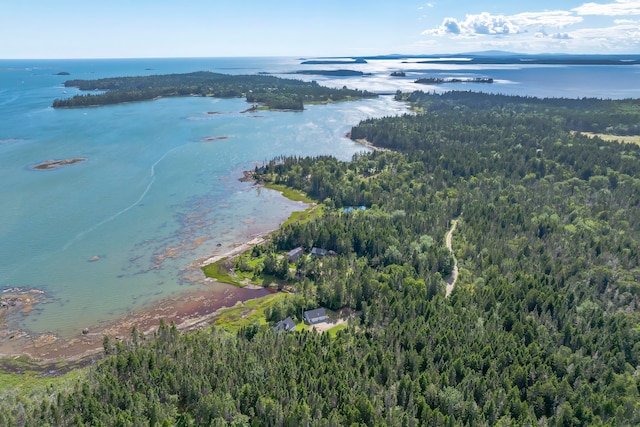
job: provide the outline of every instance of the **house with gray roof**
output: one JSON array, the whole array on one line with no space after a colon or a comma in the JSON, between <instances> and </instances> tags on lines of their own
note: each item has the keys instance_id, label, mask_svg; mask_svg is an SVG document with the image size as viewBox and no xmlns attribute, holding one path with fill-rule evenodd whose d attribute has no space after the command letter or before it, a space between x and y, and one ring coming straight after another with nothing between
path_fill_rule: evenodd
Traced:
<instances>
[{"instance_id":1,"label":"house with gray roof","mask_svg":"<svg viewBox=\"0 0 640 427\"><path fill-rule=\"evenodd\" d=\"M303 316L305 323L311 325L323 322L327 320L326 310L321 307L316 309L303 312Z\"/></svg>"},{"instance_id":2,"label":"house with gray roof","mask_svg":"<svg viewBox=\"0 0 640 427\"><path fill-rule=\"evenodd\" d=\"M294 262L301 257L304 253L304 248L300 247L297 247L287 253L287 257L289 261L290 262Z\"/></svg>"},{"instance_id":3,"label":"house with gray roof","mask_svg":"<svg viewBox=\"0 0 640 427\"><path fill-rule=\"evenodd\" d=\"M310 252L311 256L314 256L320 258L324 257L328 255L328 251L325 249L321 248L313 247Z\"/></svg>"},{"instance_id":4,"label":"house with gray roof","mask_svg":"<svg viewBox=\"0 0 640 427\"><path fill-rule=\"evenodd\" d=\"M295 331L296 326L295 323L291 317L287 317L286 319L282 320L275 325L274 328L275 331Z\"/></svg>"}]
</instances>

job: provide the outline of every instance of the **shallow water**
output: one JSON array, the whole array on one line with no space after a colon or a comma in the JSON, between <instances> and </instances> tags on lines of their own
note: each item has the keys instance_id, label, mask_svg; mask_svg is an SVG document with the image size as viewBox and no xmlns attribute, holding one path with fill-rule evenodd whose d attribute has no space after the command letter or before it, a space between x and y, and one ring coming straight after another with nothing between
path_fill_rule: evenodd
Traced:
<instances>
[{"instance_id":1,"label":"shallow water","mask_svg":"<svg viewBox=\"0 0 640 427\"><path fill-rule=\"evenodd\" d=\"M296 155L332 154L346 160L364 148L343 137L360 119L404 111L404 107L387 98L341 104L310 106L303 113L265 112L242 114L248 105L241 99L177 98L88 109L54 110L48 106L61 89L51 85L51 75L24 75L31 88L22 92L9 87L14 94L1 107L11 120L0 132L0 173L2 206L0 228L0 287L33 287L47 291L48 303L37 305L34 311L20 319L18 326L37 333L53 331L63 337L76 334L80 325L91 325L152 303L160 298L202 285L200 270L188 268L198 259L230 250L234 245L275 227L303 205L285 200L277 193L237 181L244 171L281 154ZM32 170L31 166L48 159L62 159L86 156L86 161L52 170ZM36 80L44 80L41 92L29 78Z\"/></svg>"},{"instance_id":2,"label":"shallow water","mask_svg":"<svg viewBox=\"0 0 640 427\"><path fill-rule=\"evenodd\" d=\"M28 61L0 61L0 191L0 287L31 287L46 290L48 303L37 305L29 316L18 315L15 326L37 333L53 332L62 337L76 335L79 327L104 322L184 290L223 285L202 284L200 271L192 265L197 259L224 253L255 235L273 229L302 205L284 199L277 193L237 181L243 171L279 155L334 155L345 160L365 148L343 137L345 133L362 119L405 113L407 109L387 95L373 100L309 106L301 113L270 112L240 113L248 107L242 99L176 98L87 109L55 110L49 107L55 98L71 96L78 91L61 86L67 79L209 70L236 74L266 71L280 74L306 68L291 58L221 58L217 59ZM357 78L298 77L331 85L390 92L397 90L478 90L476 85L442 85L434 87L413 84L415 77L490 76L498 83L482 86L482 90L523 95L580 97L585 96L622 98L640 95L638 67L538 67L488 66L469 69L447 65L403 64L398 61L378 61L346 68L359 69L372 74ZM86 157L86 161L53 170L39 171L30 168L44 160ZM407 78L390 78L389 73L400 68L407 70ZM337 66L323 65L316 68L329 69ZM70 76L55 75L66 70Z\"/></svg>"}]
</instances>

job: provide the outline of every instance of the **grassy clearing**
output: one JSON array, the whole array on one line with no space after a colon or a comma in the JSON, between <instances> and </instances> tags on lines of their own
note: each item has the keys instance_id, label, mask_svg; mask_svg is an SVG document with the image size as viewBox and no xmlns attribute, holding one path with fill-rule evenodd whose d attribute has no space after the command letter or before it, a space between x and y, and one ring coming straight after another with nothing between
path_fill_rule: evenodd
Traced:
<instances>
[{"instance_id":1,"label":"grassy clearing","mask_svg":"<svg viewBox=\"0 0 640 427\"><path fill-rule=\"evenodd\" d=\"M322 216L324 212L324 205L317 205L308 208L303 211L293 212L290 216L282 225L283 226L299 222L304 223L309 221L314 218L318 218Z\"/></svg>"},{"instance_id":2,"label":"grassy clearing","mask_svg":"<svg viewBox=\"0 0 640 427\"><path fill-rule=\"evenodd\" d=\"M345 323L343 323L338 325L326 331L329 335L330 337L334 338L338 332L342 330L347 329L348 325Z\"/></svg>"},{"instance_id":3,"label":"grassy clearing","mask_svg":"<svg viewBox=\"0 0 640 427\"><path fill-rule=\"evenodd\" d=\"M244 283L242 283L241 278L235 277L230 274L229 270L226 266L226 263L230 261L226 257L211 264L201 267L206 277L215 279L220 282L230 284L241 287L244 287Z\"/></svg>"},{"instance_id":4,"label":"grassy clearing","mask_svg":"<svg viewBox=\"0 0 640 427\"><path fill-rule=\"evenodd\" d=\"M216 320L215 325L220 326L232 333L236 333L243 326L255 323L262 325L266 325L265 310L278 301L291 296L290 294L282 293L277 293L246 301L241 304L237 304L232 307L220 310L218 319Z\"/></svg>"},{"instance_id":5,"label":"grassy clearing","mask_svg":"<svg viewBox=\"0 0 640 427\"><path fill-rule=\"evenodd\" d=\"M14 373L0 372L0 395L5 392L15 391L20 395L32 395L40 392L44 392L49 388L57 390L64 388L64 386L73 382L80 381L85 374L85 369L77 369L58 377L45 377L42 373L27 372L20 374Z\"/></svg>"},{"instance_id":6,"label":"grassy clearing","mask_svg":"<svg viewBox=\"0 0 640 427\"><path fill-rule=\"evenodd\" d=\"M622 136L609 134L605 134L586 132L580 132L583 134L592 137L598 137L605 141L610 142L620 142L632 144L640 145L640 135L626 136Z\"/></svg>"},{"instance_id":7,"label":"grassy clearing","mask_svg":"<svg viewBox=\"0 0 640 427\"><path fill-rule=\"evenodd\" d=\"M0 359L0 393L7 391L15 390L21 394L28 395L52 387L57 389L64 385L82 378L85 374L86 370L79 367L77 363L64 361L60 361L43 365L27 356L20 356L20 357Z\"/></svg>"},{"instance_id":8,"label":"grassy clearing","mask_svg":"<svg viewBox=\"0 0 640 427\"><path fill-rule=\"evenodd\" d=\"M228 264L234 262L225 258L202 267L201 268L206 277L214 279L220 282L229 284L240 287L244 287L250 284L255 286L268 287L277 283L277 279L273 276L262 273L259 277L255 277L253 271L243 271ZM263 261L265 257L260 257L251 261L251 264L256 264ZM245 259L252 259L244 255L240 255Z\"/></svg>"},{"instance_id":9,"label":"grassy clearing","mask_svg":"<svg viewBox=\"0 0 640 427\"><path fill-rule=\"evenodd\" d=\"M310 198L303 192L299 190L293 189L281 184L265 183L264 186L266 188L281 192L283 196L293 201L306 203L310 204L315 202Z\"/></svg>"}]
</instances>

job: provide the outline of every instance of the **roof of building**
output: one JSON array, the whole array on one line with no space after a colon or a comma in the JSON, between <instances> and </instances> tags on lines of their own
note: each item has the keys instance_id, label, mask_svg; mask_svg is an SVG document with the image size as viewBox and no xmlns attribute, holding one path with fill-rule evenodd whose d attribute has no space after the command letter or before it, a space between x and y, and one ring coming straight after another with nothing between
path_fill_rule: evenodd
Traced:
<instances>
[{"instance_id":1,"label":"roof of building","mask_svg":"<svg viewBox=\"0 0 640 427\"><path fill-rule=\"evenodd\" d=\"M311 255L313 255L322 257L327 255L328 253L329 252L325 249L314 247L313 247L311 251Z\"/></svg>"},{"instance_id":2,"label":"roof of building","mask_svg":"<svg viewBox=\"0 0 640 427\"><path fill-rule=\"evenodd\" d=\"M295 323L291 317L287 317L279 322L274 326L274 330L278 331L279 330L283 330L288 331L295 330L296 326Z\"/></svg>"},{"instance_id":3,"label":"roof of building","mask_svg":"<svg viewBox=\"0 0 640 427\"><path fill-rule=\"evenodd\" d=\"M296 247L288 252L287 255L289 257L298 255L303 253L304 252L304 248L300 247Z\"/></svg>"},{"instance_id":4,"label":"roof of building","mask_svg":"<svg viewBox=\"0 0 640 427\"><path fill-rule=\"evenodd\" d=\"M313 319L322 318L326 318L326 313L325 308L321 307L313 310L305 311L304 314L305 318L312 320Z\"/></svg>"}]
</instances>

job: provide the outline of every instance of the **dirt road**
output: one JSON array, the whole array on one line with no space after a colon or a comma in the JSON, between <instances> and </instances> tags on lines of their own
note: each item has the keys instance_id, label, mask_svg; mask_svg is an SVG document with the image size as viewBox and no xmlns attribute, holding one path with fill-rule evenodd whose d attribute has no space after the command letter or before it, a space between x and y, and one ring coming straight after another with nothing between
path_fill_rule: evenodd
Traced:
<instances>
[{"instance_id":1,"label":"dirt road","mask_svg":"<svg viewBox=\"0 0 640 427\"><path fill-rule=\"evenodd\" d=\"M446 291L445 296L449 297L454 288L458 275L458 265L457 260L454 256L454 265L451 276L447 281ZM453 255L452 240L453 233L457 225L457 219L452 221L452 225L446 236L446 245L450 253Z\"/></svg>"}]
</instances>

